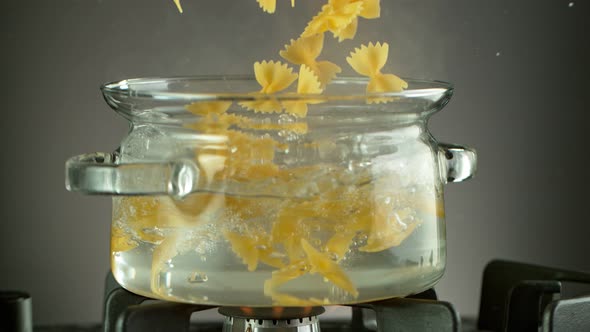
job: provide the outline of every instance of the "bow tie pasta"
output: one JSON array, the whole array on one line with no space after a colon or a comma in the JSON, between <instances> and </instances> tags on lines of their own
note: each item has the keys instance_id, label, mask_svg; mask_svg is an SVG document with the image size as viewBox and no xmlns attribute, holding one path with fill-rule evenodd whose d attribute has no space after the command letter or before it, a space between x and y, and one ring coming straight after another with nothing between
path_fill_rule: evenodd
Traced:
<instances>
[{"instance_id":1,"label":"bow tie pasta","mask_svg":"<svg viewBox=\"0 0 590 332\"><path fill-rule=\"evenodd\" d=\"M287 200L282 203L271 230L262 230L245 223L223 230L223 237L248 271L255 271L261 266L274 268L270 278L264 282L264 293L278 305L318 305L331 304L325 299L301 299L280 291L281 287L293 280L312 274L318 274L331 284L355 298L359 296L359 292L341 265L356 238L366 236L366 245L358 250L366 253L379 252L399 245L419 226L419 221L405 228L396 225L389 208L372 201L370 185L353 193L327 186L317 189L323 194L307 201ZM259 113L286 113L301 120L307 116L310 106L322 101L313 97L322 94L342 70L335 62L318 60L324 48L326 32L330 32L339 43L356 37L359 26L359 18L374 19L381 17L381 0L325 0L320 12L307 24L298 38L294 39L279 52L280 57L299 68L299 72L279 61L262 61L253 63L254 76L261 89L251 94L252 99L238 103L242 108ZM223 145L203 147L194 152L196 156L207 156L216 161L209 168L205 160L199 160L207 181L251 181L271 178L288 183L303 182L310 169L305 167L283 170L275 162L275 152L282 148L281 143L267 136L262 138L252 134L259 130L280 132L285 130L304 135L308 132L307 122L277 123L260 123L232 110L232 101L214 101L210 102L197 102L186 106L186 110L195 115L199 120L185 127L207 134L225 138ZM389 43L369 43L355 49L346 60L355 72L368 78L366 92L370 94L402 91L408 87L407 83L396 75L383 73L389 54ZM261 198L244 198L229 196L214 197L211 193L210 199L218 199L221 207L246 220L264 216L266 211L257 207ZM153 255L152 276L169 259L176 254L177 234L165 240L148 238L144 233L146 239L162 242ZM113 247L120 251L131 250L138 245L117 229L113 234ZM326 226L330 233L320 240L314 232L313 218L338 219L336 224ZM276 13L277 0L256 0L263 12ZM390 102L393 98L367 97L367 102ZM395 216L412 216L413 211L399 209ZM183 12L180 0L173 0L179 11ZM297 81L296 93L287 90ZM282 101L276 96L279 92L285 97ZM153 208L164 209L159 204ZM278 257L275 250L281 251Z\"/></svg>"}]
</instances>

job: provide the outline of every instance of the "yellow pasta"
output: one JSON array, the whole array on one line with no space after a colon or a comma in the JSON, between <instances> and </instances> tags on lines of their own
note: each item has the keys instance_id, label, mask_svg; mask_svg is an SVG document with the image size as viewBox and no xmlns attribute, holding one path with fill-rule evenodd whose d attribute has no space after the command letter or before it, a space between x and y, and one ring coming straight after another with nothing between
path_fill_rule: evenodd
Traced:
<instances>
[{"instance_id":1,"label":"yellow pasta","mask_svg":"<svg viewBox=\"0 0 590 332\"><path fill-rule=\"evenodd\" d=\"M180 3L180 0L173 0L177 7L179 12L182 13L183 13L183 11L182 7Z\"/></svg>"},{"instance_id":2,"label":"yellow pasta","mask_svg":"<svg viewBox=\"0 0 590 332\"><path fill-rule=\"evenodd\" d=\"M263 9L264 12L271 13L269 14L275 13L276 9L276 0L257 0L261 9ZM291 0L291 4L293 8L295 5L295 0Z\"/></svg>"},{"instance_id":3,"label":"yellow pasta","mask_svg":"<svg viewBox=\"0 0 590 332\"><path fill-rule=\"evenodd\" d=\"M324 41L324 33L319 33L309 37L301 37L296 40L291 40L290 45L285 45L285 49L280 52L280 56L292 63L298 65L306 65L313 71L319 80L323 89L340 71L341 73L341 68L335 64L329 61L316 61L323 49Z\"/></svg>"},{"instance_id":4,"label":"yellow pasta","mask_svg":"<svg viewBox=\"0 0 590 332\"><path fill-rule=\"evenodd\" d=\"M223 235L230 245L232 250L249 271L255 271L261 263L276 268L264 284L264 293L277 305L311 306L330 304L327 299L304 299L278 292L281 286L305 275L318 273L334 285L358 298L358 290L339 264L347 255L357 236L366 237L366 244L358 249L366 253L383 251L399 245L412 234L420 221L405 224L401 221L411 217L412 211L402 206L391 207L374 201L372 195L373 186L368 185L351 194L342 188L334 188L333 183L317 181L321 196L305 201L288 200L280 207L270 230L254 228L244 223L224 230ZM278 61L263 61L254 63L255 78L261 88L259 92L252 94L252 100L239 102L240 106L258 113L279 113L283 111L301 118L306 118L309 105L322 102L312 96L322 94L327 85L343 70L331 61L317 61L324 48L325 33L330 32L339 42L356 37L360 18L375 19L381 16L380 0L326 0L320 11L309 23L299 38L291 41L280 53L281 57L292 64L300 66L298 74L286 64ZM282 149L281 144L268 136L258 136L251 131L288 131L304 135L309 131L306 122L273 123L257 121L246 116L228 113L233 102L214 101L189 104L186 109L196 116L196 122L185 126L206 134L218 136L224 141L195 149L195 155L206 181L234 181L247 182L272 178L288 182L306 181L307 173L317 171L307 167L283 169L274 163L275 152ZM215 212L226 211L239 220L251 220L265 215L266 211L261 203L261 198L248 198L217 194L207 194L202 196L192 196L182 204L173 206L164 202L143 201L131 202L131 207L142 203L147 211L156 216L171 215L162 222L171 226L198 222L200 214L212 212L204 208L211 205ZM381 73L389 56L389 45L385 43L370 43L354 50L346 60L358 74L369 77L367 93L398 92L408 87L407 83L396 75ZM156 274L167 260L176 255L177 233L168 239L142 232L142 226L152 226L156 219L141 215L132 230L140 240L161 244L155 249L152 265L152 290L160 292ZM112 237L112 252L130 250L138 245L123 229L115 228ZM256 0L261 9L268 13L276 13L277 0ZM273 95L288 89L298 79L296 93L285 93L282 101ZM320 239L315 231L320 218L322 232L331 232L329 237ZM424 203L424 211L435 214L438 208ZM372 98L369 102L388 102L392 98ZM421 206L421 197L413 198L411 206ZM179 11L183 12L180 0L173 0Z\"/></svg>"},{"instance_id":5,"label":"yellow pasta","mask_svg":"<svg viewBox=\"0 0 590 332\"><path fill-rule=\"evenodd\" d=\"M355 21L363 10L363 2L359 1L343 4L337 1L336 5L329 3L323 6L319 14L315 16L307 26L301 36L304 37L309 37L329 31L333 33L340 41L353 38L357 31L347 31L347 33L342 32L352 24L355 24Z\"/></svg>"},{"instance_id":6,"label":"yellow pasta","mask_svg":"<svg viewBox=\"0 0 590 332\"><path fill-rule=\"evenodd\" d=\"M300 69L297 93L300 94L320 94L324 91L321 87L321 83L309 67L303 64ZM307 115L308 109L308 105L320 102L312 99L305 100L283 101L283 106L286 112L290 114L296 115L301 118L303 118Z\"/></svg>"},{"instance_id":7,"label":"yellow pasta","mask_svg":"<svg viewBox=\"0 0 590 332\"><path fill-rule=\"evenodd\" d=\"M213 101L215 102L195 102L185 107L190 112L196 115L205 116L212 114L221 114L226 112L232 106L232 102Z\"/></svg>"},{"instance_id":8,"label":"yellow pasta","mask_svg":"<svg viewBox=\"0 0 590 332\"><path fill-rule=\"evenodd\" d=\"M329 0L329 4L335 8L340 8L346 5L353 3L362 3L362 9L358 16L368 19L375 19L380 17L381 8L380 7L380 0Z\"/></svg>"},{"instance_id":9,"label":"yellow pasta","mask_svg":"<svg viewBox=\"0 0 590 332\"><path fill-rule=\"evenodd\" d=\"M298 76L287 64L283 64L280 62L268 61L263 61L261 62L256 62L254 65L255 78L262 88L259 93L268 94L273 94L279 92L288 88L291 84L297 80ZM282 111L282 107L278 100L271 98L264 98L250 102L241 102L240 105L250 110L263 113L277 113Z\"/></svg>"},{"instance_id":10,"label":"yellow pasta","mask_svg":"<svg viewBox=\"0 0 590 332\"><path fill-rule=\"evenodd\" d=\"M272 61L263 61L254 63L254 70L256 79L262 87L260 91L261 93L268 94L279 92L287 88L297 79L298 75L293 73L293 69L288 67L288 65Z\"/></svg>"},{"instance_id":11,"label":"yellow pasta","mask_svg":"<svg viewBox=\"0 0 590 332\"><path fill-rule=\"evenodd\" d=\"M409 86L406 82L394 74L383 74L381 71L387 61L390 46L386 43L369 43L368 47L364 45L358 48L347 57L347 61L354 70L361 75L369 77L370 81L367 87L367 93L393 92L401 92Z\"/></svg>"},{"instance_id":12,"label":"yellow pasta","mask_svg":"<svg viewBox=\"0 0 590 332\"><path fill-rule=\"evenodd\" d=\"M357 289L337 263L332 260L327 254L319 252L304 239L301 239L301 245L306 254L311 267L310 273L319 273L334 284L349 293L354 297L358 297L359 294Z\"/></svg>"}]
</instances>

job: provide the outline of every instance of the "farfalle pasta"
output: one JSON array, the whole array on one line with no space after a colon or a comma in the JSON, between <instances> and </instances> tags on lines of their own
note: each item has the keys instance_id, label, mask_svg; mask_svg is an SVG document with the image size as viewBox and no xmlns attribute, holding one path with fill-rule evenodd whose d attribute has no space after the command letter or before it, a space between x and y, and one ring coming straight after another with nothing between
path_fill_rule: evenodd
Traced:
<instances>
[{"instance_id":1,"label":"farfalle pasta","mask_svg":"<svg viewBox=\"0 0 590 332\"><path fill-rule=\"evenodd\" d=\"M297 92L298 95L306 95L321 94L323 91L320 81L312 70L307 65L302 65L300 69ZM304 99L302 100L284 101L282 104L286 112L290 114L295 115L301 118L306 117L308 110L308 104L316 104L320 101L312 99Z\"/></svg>"},{"instance_id":2,"label":"farfalle pasta","mask_svg":"<svg viewBox=\"0 0 590 332\"><path fill-rule=\"evenodd\" d=\"M354 38L356 34L356 27L359 22L355 22L363 9L363 3L359 1L342 4L340 0L336 5L331 3L324 5L321 10L308 24L301 36L304 37L308 37L329 31L333 33L333 35L341 41Z\"/></svg>"},{"instance_id":3,"label":"farfalle pasta","mask_svg":"<svg viewBox=\"0 0 590 332\"><path fill-rule=\"evenodd\" d=\"M254 68L255 78L262 88L259 93L264 94L271 95L286 89L297 80L298 76L288 65L280 62L268 61L263 61L254 63ZM278 100L271 98L261 98L254 101L248 102L241 102L240 105L250 110L262 113L278 113L282 111L282 105Z\"/></svg>"},{"instance_id":4,"label":"farfalle pasta","mask_svg":"<svg viewBox=\"0 0 590 332\"><path fill-rule=\"evenodd\" d=\"M301 37L296 40L291 40L290 45L285 45L285 49L279 52L280 56L286 60L296 65L305 65L313 71L324 88L336 75L342 71L339 66L329 61L318 61L317 59L320 55L323 49L324 41L324 34L320 33L309 37Z\"/></svg>"},{"instance_id":5,"label":"farfalle pasta","mask_svg":"<svg viewBox=\"0 0 590 332\"><path fill-rule=\"evenodd\" d=\"M386 43L369 43L368 46L363 45L350 54L347 61L354 70L361 75L368 77L370 80L366 91L370 93L391 92L401 92L409 86L406 82L394 74L383 74L381 71L387 62L389 51L389 45Z\"/></svg>"},{"instance_id":6,"label":"farfalle pasta","mask_svg":"<svg viewBox=\"0 0 590 332\"><path fill-rule=\"evenodd\" d=\"M271 14L276 12L276 4L277 0L257 0L258 3L261 9L266 12ZM294 7L295 5L295 0L291 0L291 6Z\"/></svg>"},{"instance_id":7,"label":"farfalle pasta","mask_svg":"<svg viewBox=\"0 0 590 332\"><path fill-rule=\"evenodd\" d=\"M273 269L269 279L264 282L264 295L270 297L275 305L305 306L330 304L330 300L313 298L301 299L281 290L285 284L310 274L319 274L327 282L354 298L360 296L357 288L340 264L359 238L364 238L364 245L357 248L359 252L371 253L383 251L401 244L420 223L413 210L401 208L391 215L391 205L374 199L372 194L376 189L376 183L367 184L352 191L334 185L329 179L339 178L337 174L329 174L325 182L317 181L319 195L306 200L285 199L274 217L271 229L263 229L254 223L238 222L264 217L267 212L259 203L265 198L240 197L220 194L209 194L199 200L198 206L214 201L216 209L228 211L236 222L222 231L223 237L248 271L257 271L261 266ZM322 94L342 70L335 62L318 59L323 51L326 33L331 33L338 42L355 38L358 31L359 19L375 19L381 16L381 0L328 0L306 26L298 39L292 39L278 55L299 68L298 73L286 63L270 60L255 62L253 67L255 78L261 89L251 94L252 100L240 102L241 112L252 111L258 116L286 112L293 119L304 119L308 114L310 106L321 102L321 98L312 97ZM268 135L258 136L256 132L291 132L304 136L308 130L306 121L281 123L259 122L231 110L233 103L229 101L213 101L189 104L185 108L199 119L186 127L206 134L222 137L223 144L198 148L194 153L206 181L232 181L245 182L270 179L296 184L313 172L321 173L320 169L297 167L286 170L279 168L274 162L277 152L286 147ZM383 73L389 54L389 43L369 43L355 49L346 60L355 72L368 78L366 93L400 92L408 87L407 83L396 75ZM152 278L159 267L174 254L176 234L166 240L154 239L138 230L141 240L162 242L154 252ZM113 233L113 248L129 250L138 245L116 229ZM411 202L405 205L419 206L418 199L412 196L406 197L393 191L380 194L398 202ZM277 0L256 0L263 12L276 13ZM368 96L367 102L388 102L394 99ZM322 220L323 234L319 235L314 232L318 220ZM407 225L398 222L405 218L415 221ZM180 0L174 0L178 10L182 12ZM165 208L159 203L151 207L156 210ZM297 81L296 91L288 89ZM201 209L193 209L192 214L202 213ZM156 203L146 200L140 204Z\"/></svg>"}]
</instances>

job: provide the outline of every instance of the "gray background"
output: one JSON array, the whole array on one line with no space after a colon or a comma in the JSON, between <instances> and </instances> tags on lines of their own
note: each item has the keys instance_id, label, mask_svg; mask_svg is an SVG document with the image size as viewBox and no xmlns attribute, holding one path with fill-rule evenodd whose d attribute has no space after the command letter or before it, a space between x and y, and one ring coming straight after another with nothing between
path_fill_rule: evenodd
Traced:
<instances>
[{"instance_id":1,"label":"gray background","mask_svg":"<svg viewBox=\"0 0 590 332\"><path fill-rule=\"evenodd\" d=\"M297 9L290 9L287 1L278 0L280 16L263 15L253 0L184 0L185 14L180 16L170 0L34 0L2 2L0 26L2 75L0 82L2 101L1 129L0 288L28 290L33 296L36 323L83 322L100 320L103 279L109 266L110 199L102 197L87 197L64 190L64 161L79 153L114 150L126 131L126 123L107 108L98 90L99 83L131 77L165 75L248 73L254 61L277 56L278 48L300 32L309 17L318 10L321 0L297 0ZM480 154L480 172L474 181L447 187L446 198L448 221L448 272L437 288L442 298L453 302L463 314L474 315L478 309L480 276L485 263L496 257L590 271L589 206L588 146L589 46L589 6L587 1L537 0L507 1L469 0L383 0L383 19L376 21L362 21L357 39L339 46L331 40L324 57L344 61L344 51L369 41L389 41L393 47L388 69L404 76L454 81L457 93L448 107L432 119L431 128L438 140L466 144L477 148Z\"/></svg>"}]
</instances>

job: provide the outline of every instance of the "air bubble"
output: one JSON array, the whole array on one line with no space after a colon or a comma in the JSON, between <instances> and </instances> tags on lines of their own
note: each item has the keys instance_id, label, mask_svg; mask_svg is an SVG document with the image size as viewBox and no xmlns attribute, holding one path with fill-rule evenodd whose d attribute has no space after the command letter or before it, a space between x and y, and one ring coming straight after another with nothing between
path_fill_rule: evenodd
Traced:
<instances>
[{"instance_id":1,"label":"air bubble","mask_svg":"<svg viewBox=\"0 0 590 332\"><path fill-rule=\"evenodd\" d=\"M281 124L286 124L295 122L295 120L291 115L287 114L281 114L278 119L278 123Z\"/></svg>"},{"instance_id":2,"label":"air bubble","mask_svg":"<svg viewBox=\"0 0 590 332\"><path fill-rule=\"evenodd\" d=\"M571 7L569 8L574 7L575 3L573 2L569 2L568 7Z\"/></svg>"}]
</instances>

